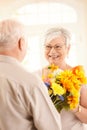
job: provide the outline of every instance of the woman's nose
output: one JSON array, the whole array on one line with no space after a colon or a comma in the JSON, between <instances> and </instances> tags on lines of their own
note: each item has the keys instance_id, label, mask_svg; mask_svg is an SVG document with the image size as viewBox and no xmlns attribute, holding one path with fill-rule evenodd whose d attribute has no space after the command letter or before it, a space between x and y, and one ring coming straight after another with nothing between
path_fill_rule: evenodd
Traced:
<instances>
[{"instance_id":1,"label":"woman's nose","mask_svg":"<svg viewBox=\"0 0 87 130\"><path fill-rule=\"evenodd\" d=\"M51 55L52 53L56 53L55 47L52 47L50 50Z\"/></svg>"}]
</instances>

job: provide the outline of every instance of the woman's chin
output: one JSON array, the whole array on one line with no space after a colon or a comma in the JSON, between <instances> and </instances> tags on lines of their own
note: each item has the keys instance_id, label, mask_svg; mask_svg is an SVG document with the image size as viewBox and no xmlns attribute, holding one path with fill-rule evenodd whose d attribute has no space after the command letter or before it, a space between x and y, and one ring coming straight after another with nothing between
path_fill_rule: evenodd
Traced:
<instances>
[{"instance_id":1,"label":"woman's chin","mask_svg":"<svg viewBox=\"0 0 87 130\"><path fill-rule=\"evenodd\" d=\"M56 61L52 60L49 62L51 64L58 65L58 63Z\"/></svg>"}]
</instances>

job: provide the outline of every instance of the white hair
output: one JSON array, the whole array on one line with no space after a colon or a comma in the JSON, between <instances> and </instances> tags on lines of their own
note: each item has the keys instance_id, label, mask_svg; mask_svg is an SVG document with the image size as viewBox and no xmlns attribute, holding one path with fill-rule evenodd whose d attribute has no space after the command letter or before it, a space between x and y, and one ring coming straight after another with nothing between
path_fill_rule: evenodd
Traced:
<instances>
[{"instance_id":1,"label":"white hair","mask_svg":"<svg viewBox=\"0 0 87 130\"><path fill-rule=\"evenodd\" d=\"M26 35L25 30L26 30L24 25L21 23L12 19L8 19L6 20L0 21L0 50L3 49L1 50L6 49L13 48L16 44L19 38L23 37L24 39Z\"/></svg>"},{"instance_id":2,"label":"white hair","mask_svg":"<svg viewBox=\"0 0 87 130\"><path fill-rule=\"evenodd\" d=\"M52 39L56 38L61 35L65 38L66 44L65 42L66 45L70 44L70 32L66 29L62 27L56 27L54 28L50 28L47 32L45 36L45 44L50 42Z\"/></svg>"}]
</instances>

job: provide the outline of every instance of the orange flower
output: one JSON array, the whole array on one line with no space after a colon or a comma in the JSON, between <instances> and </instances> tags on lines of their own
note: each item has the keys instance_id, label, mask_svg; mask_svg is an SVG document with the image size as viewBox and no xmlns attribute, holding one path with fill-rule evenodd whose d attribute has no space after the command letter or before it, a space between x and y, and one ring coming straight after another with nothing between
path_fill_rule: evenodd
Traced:
<instances>
[{"instance_id":1,"label":"orange flower","mask_svg":"<svg viewBox=\"0 0 87 130\"><path fill-rule=\"evenodd\" d=\"M80 66L76 66L73 68L72 69L73 74L77 74L79 72L84 72L83 66L79 65Z\"/></svg>"}]
</instances>

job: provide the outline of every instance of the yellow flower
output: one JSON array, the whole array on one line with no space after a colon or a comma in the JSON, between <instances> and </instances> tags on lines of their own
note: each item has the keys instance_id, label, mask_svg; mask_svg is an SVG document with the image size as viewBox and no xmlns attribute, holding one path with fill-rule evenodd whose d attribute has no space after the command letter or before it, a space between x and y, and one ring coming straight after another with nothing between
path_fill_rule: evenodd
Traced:
<instances>
[{"instance_id":1,"label":"yellow flower","mask_svg":"<svg viewBox=\"0 0 87 130\"><path fill-rule=\"evenodd\" d=\"M75 106L77 106L79 102L79 98L76 96L69 96L68 98L67 96L68 102L69 106L70 104L70 109L73 109L77 107Z\"/></svg>"},{"instance_id":2,"label":"yellow flower","mask_svg":"<svg viewBox=\"0 0 87 130\"><path fill-rule=\"evenodd\" d=\"M56 83L52 83L51 87L53 90L54 95L63 95L65 93L65 89L63 87Z\"/></svg>"},{"instance_id":3,"label":"yellow flower","mask_svg":"<svg viewBox=\"0 0 87 130\"><path fill-rule=\"evenodd\" d=\"M53 74L51 72L49 75L48 73L48 78L53 78Z\"/></svg>"},{"instance_id":4,"label":"yellow flower","mask_svg":"<svg viewBox=\"0 0 87 130\"><path fill-rule=\"evenodd\" d=\"M43 82L46 77L43 75L42 76L42 77Z\"/></svg>"},{"instance_id":5,"label":"yellow flower","mask_svg":"<svg viewBox=\"0 0 87 130\"><path fill-rule=\"evenodd\" d=\"M49 67L48 65L48 69L51 69L53 71L59 68L57 67L59 66L57 66L53 64L52 63Z\"/></svg>"},{"instance_id":6,"label":"yellow flower","mask_svg":"<svg viewBox=\"0 0 87 130\"><path fill-rule=\"evenodd\" d=\"M49 95L51 95L53 92L53 90L51 89L48 90Z\"/></svg>"}]
</instances>

